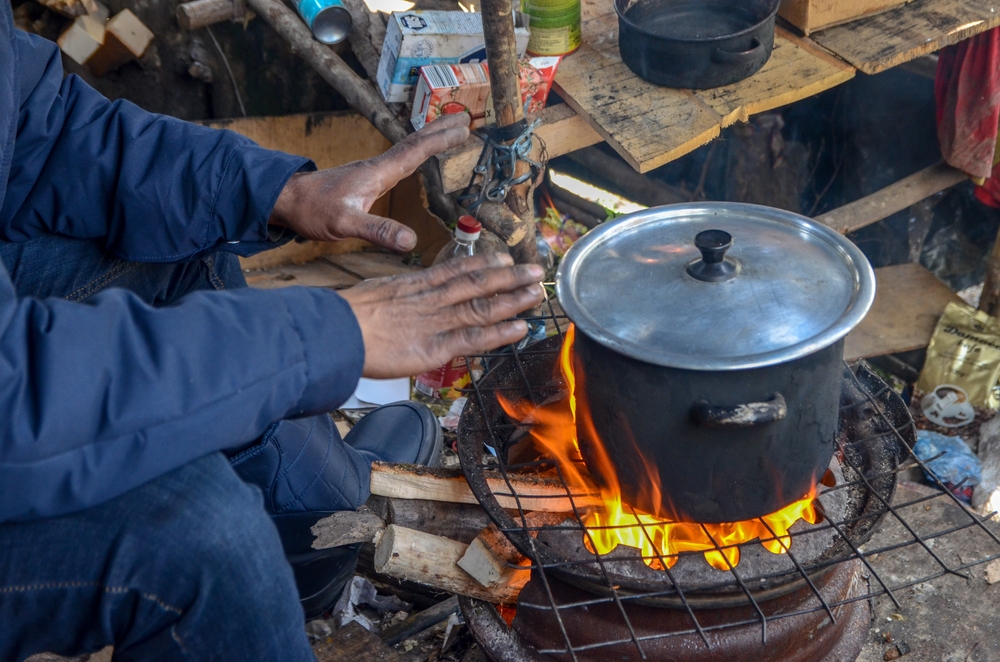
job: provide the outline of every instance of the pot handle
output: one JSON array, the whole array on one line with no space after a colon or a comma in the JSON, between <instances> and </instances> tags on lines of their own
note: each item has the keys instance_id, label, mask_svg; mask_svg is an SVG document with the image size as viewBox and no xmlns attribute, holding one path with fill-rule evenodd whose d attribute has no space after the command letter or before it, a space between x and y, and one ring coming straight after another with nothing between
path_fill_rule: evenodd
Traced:
<instances>
[{"instance_id":1,"label":"pot handle","mask_svg":"<svg viewBox=\"0 0 1000 662\"><path fill-rule=\"evenodd\" d=\"M754 45L748 50L740 52L727 51L717 47L712 54L712 60L716 62L728 64L747 64L757 60L764 50L764 45L759 39L754 38Z\"/></svg>"},{"instance_id":2,"label":"pot handle","mask_svg":"<svg viewBox=\"0 0 1000 662\"><path fill-rule=\"evenodd\" d=\"M692 416L695 421L704 426L724 428L733 427L748 427L764 425L785 419L788 411L786 401L780 393L776 393L770 401L742 404L731 406L715 406L705 402L696 403L692 409Z\"/></svg>"}]
</instances>

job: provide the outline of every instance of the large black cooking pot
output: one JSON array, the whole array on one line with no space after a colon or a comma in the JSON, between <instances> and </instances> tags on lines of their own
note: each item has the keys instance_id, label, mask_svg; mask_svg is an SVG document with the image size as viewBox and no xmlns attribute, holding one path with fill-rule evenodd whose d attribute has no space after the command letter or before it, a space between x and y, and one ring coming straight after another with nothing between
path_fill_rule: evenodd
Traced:
<instances>
[{"instance_id":1,"label":"large black cooking pot","mask_svg":"<svg viewBox=\"0 0 1000 662\"><path fill-rule=\"evenodd\" d=\"M619 46L622 59L631 70L644 79L659 85L677 88L706 89L731 84L751 76L762 68L769 58L773 47L776 15L781 0L615 0L615 8L619 18Z\"/></svg>"},{"instance_id":2,"label":"large black cooking pot","mask_svg":"<svg viewBox=\"0 0 1000 662\"><path fill-rule=\"evenodd\" d=\"M626 216L592 230L567 253L557 275L557 294L577 331L574 351L579 445L589 469L603 485L617 480L625 500L640 510L676 520L719 523L741 521L769 514L803 497L822 476L832 457L838 421L844 336L865 316L874 298L874 274L861 252L841 235L809 219L767 207L730 203L696 203L661 207ZM612 468L601 460L601 447Z\"/></svg>"}]
</instances>

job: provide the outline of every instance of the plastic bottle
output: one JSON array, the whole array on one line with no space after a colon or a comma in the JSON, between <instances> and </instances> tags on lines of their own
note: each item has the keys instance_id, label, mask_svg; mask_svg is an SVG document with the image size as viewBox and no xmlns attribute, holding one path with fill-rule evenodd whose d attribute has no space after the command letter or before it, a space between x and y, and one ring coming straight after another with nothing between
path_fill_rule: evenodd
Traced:
<instances>
[{"instance_id":1,"label":"plastic bottle","mask_svg":"<svg viewBox=\"0 0 1000 662\"><path fill-rule=\"evenodd\" d=\"M462 216L458 221L453 239L439 252L433 264L437 265L455 259L460 259L483 253L506 251L506 247L502 242L489 240L489 235L483 236L481 224L472 216ZM457 390L466 386L469 382L469 371L465 357L457 357L449 363L437 369L423 373L415 378L414 389L418 394L435 401L453 400Z\"/></svg>"}]
</instances>

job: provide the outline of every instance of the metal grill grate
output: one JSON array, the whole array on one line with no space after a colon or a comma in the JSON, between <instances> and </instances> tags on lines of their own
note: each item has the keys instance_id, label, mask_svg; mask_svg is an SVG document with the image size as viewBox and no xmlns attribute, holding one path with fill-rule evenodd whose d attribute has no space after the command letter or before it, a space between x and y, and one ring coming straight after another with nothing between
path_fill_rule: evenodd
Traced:
<instances>
[{"instance_id":1,"label":"metal grill grate","mask_svg":"<svg viewBox=\"0 0 1000 662\"><path fill-rule=\"evenodd\" d=\"M858 394L843 404L837 446L844 479L830 490L847 490L858 505L839 518L825 512L823 521L805 531L791 532L792 545L785 550L792 567L778 572L748 573L738 564L718 573L718 582L687 587L661 556L657 581L630 581L621 564L640 562L597 553L585 559L571 558L536 537L545 531L570 531L590 537L583 524L581 500L586 495L573 493L558 462L545 458L516 463L507 462L507 452L532 424L508 419L497 407L498 392L509 398L527 398L535 407L551 401L566 391L555 369L567 320L550 298L537 322L545 324L552 338L524 347L509 347L498 353L467 357L484 365L484 373L473 378L459 430L458 453L470 486L498 527L531 562L533 581L540 581L547 599L536 604L519 603L519 610L541 610L555 617L562 643L538 653L567 656L575 662L581 652L630 643L645 660L644 644L654 639L695 634L710 648L709 631L759 624L763 643L767 642L769 622L824 610L828 619L835 624L837 606L886 594L899 607L895 592L949 574L965 577L968 568L1000 558L1000 538L988 517L979 517L938 482L941 492L893 504L897 473L914 467L927 468L910 450L915 438L912 420L896 394L862 365L845 368L845 390ZM551 498L568 499L573 511L569 519L559 526L532 526L526 516L529 511L510 476L519 473L544 474L556 476L564 492ZM612 604L629 636L600 642L574 642L565 623L573 609ZM860 561L870 577L869 590L838 601L829 601L816 584L837 565ZM630 603L676 608L687 614L688 627L654 634L639 634L625 606ZM971 533L983 538L976 558L949 562L933 549L940 538ZM882 576L871 563L876 556L906 549L922 552L908 577ZM816 599L801 609L768 616L761 604L807 586ZM827 552L810 562L796 557L796 538L831 530L834 541ZM713 624L701 623L696 612L705 609L752 606L754 617ZM950 515L931 525L907 514L916 508L927 508L930 501L943 501ZM589 597L568 602L556 600L552 584L565 580L588 591ZM893 531L884 545L864 545L880 523ZM486 474L499 475L507 489L491 490ZM501 507L497 496L517 505L515 518Z\"/></svg>"}]
</instances>

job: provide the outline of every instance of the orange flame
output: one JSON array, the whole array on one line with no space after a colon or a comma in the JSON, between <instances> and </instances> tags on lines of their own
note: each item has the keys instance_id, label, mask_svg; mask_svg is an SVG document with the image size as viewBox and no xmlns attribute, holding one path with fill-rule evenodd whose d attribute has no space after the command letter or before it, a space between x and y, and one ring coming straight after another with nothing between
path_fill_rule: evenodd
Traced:
<instances>
[{"instance_id":1,"label":"orange flame","mask_svg":"<svg viewBox=\"0 0 1000 662\"><path fill-rule=\"evenodd\" d=\"M728 570L739 563L740 553L737 545L758 539L768 552L784 554L793 543L788 531L800 518L815 525L821 518L814 506L815 489L801 499L776 512L757 519L731 523L701 523L676 522L638 511L623 502L616 472L603 446L599 444L593 449L592 460L605 484L599 488L604 507L586 510L582 520L585 531L584 543L591 552L606 554L623 545L639 549L646 564L658 569L673 567L682 551L703 551L707 563L719 570ZM577 432L579 425L593 426L588 415L578 416L576 397L577 377L574 372L572 358L575 330L572 324L567 331L558 363L569 392L568 408L562 403L536 408L524 401L514 403L501 396L500 402L507 414L515 420L532 424L531 435L538 445L558 462L559 470L574 493L599 491L582 461ZM645 461L652 504L660 501L658 474L654 465ZM590 426L588 438L600 438Z\"/></svg>"}]
</instances>

